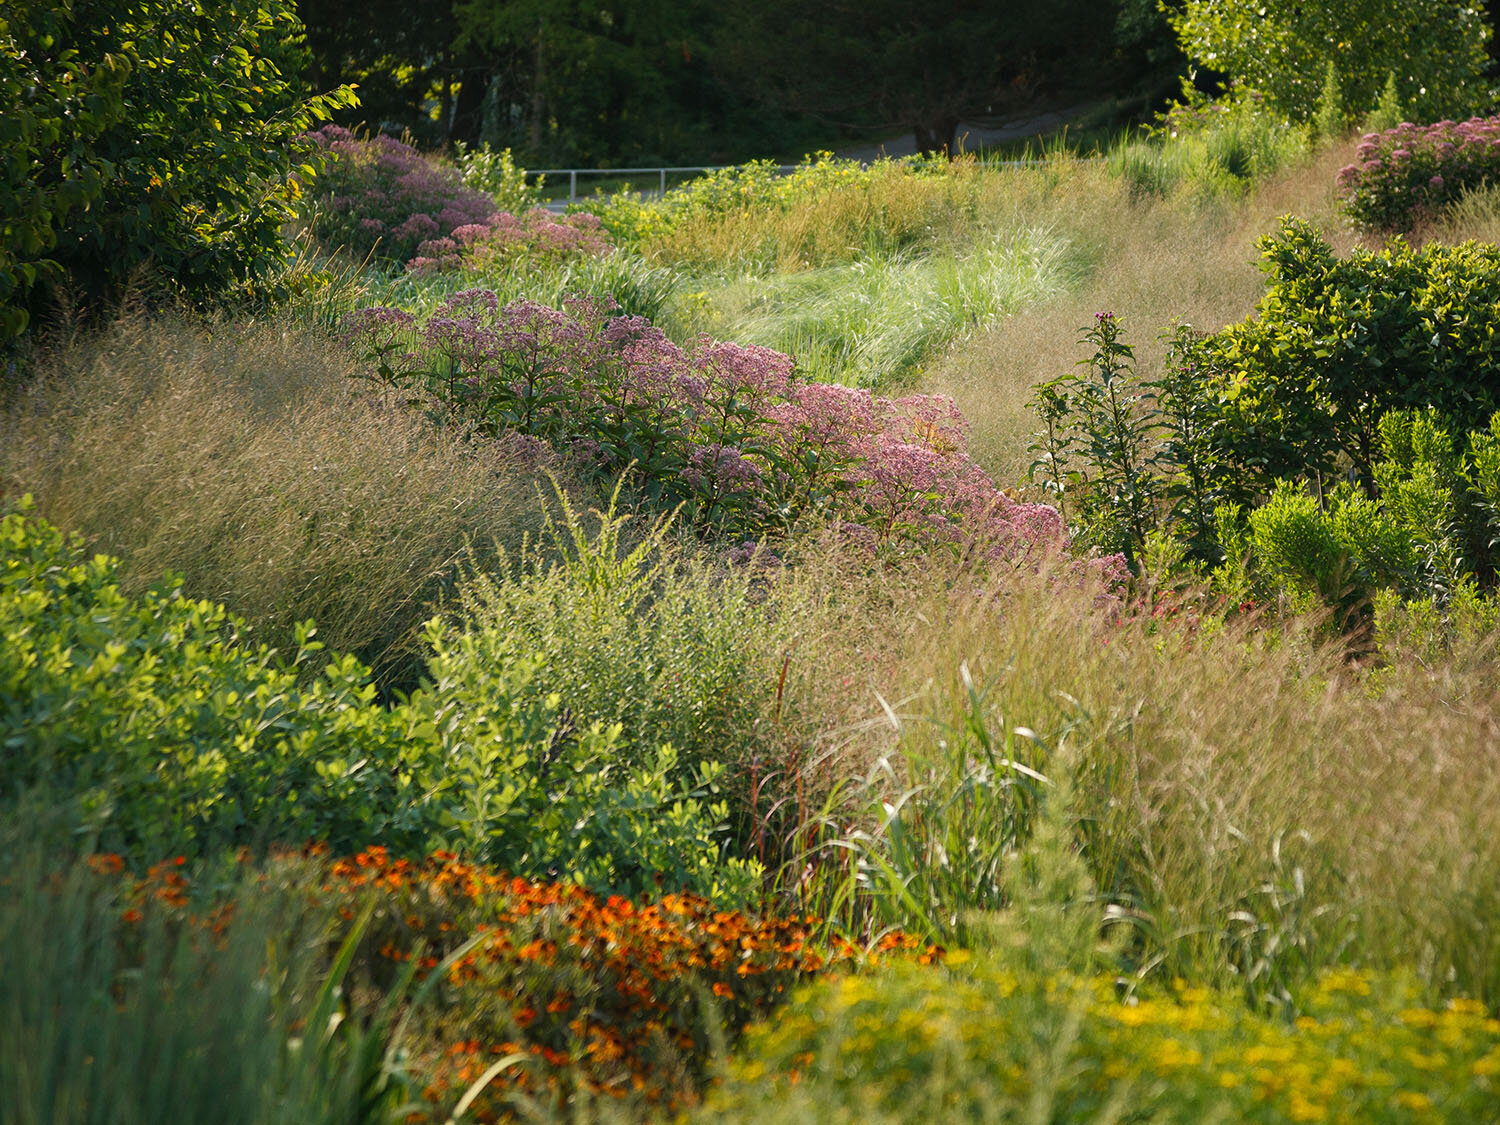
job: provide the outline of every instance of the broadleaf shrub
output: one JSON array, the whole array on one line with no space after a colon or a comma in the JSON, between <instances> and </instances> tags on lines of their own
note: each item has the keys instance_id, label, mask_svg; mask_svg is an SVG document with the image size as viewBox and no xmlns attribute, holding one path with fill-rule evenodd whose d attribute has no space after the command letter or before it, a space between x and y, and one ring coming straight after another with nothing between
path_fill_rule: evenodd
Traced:
<instances>
[{"instance_id":1,"label":"broadleaf shrub","mask_svg":"<svg viewBox=\"0 0 1500 1125\"><path fill-rule=\"evenodd\" d=\"M728 806L718 793L725 766L712 760L681 768L671 744L621 747L619 726L573 723L556 694L533 690L539 659L504 631L430 626L432 684L390 709L377 706L366 669L351 657L334 657L312 683L243 638L243 624L216 605L187 599L168 587L129 599L117 588L112 559L84 556L80 544L22 511L0 519L0 740L0 807L32 799L61 805L67 830L130 857L317 840L346 851L374 842L411 855L444 843L516 874L560 878L606 890L691 890L739 902L755 895L761 874L754 864L724 856Z\"/></svg>"},{"instance_id":2,"label":"broadleaf shrub","mask_svg":"<svg viewBox=\"0 0 1500 1125\"><path fill-rule=\"evenodd\" d=\"M55 0L8 6L0 30L0 246L0 339L18 335L64 283L89 301L114 299L146 265L194 298L213 295L285 261L290 251L279 230L291 212L308 147L297 139L314 124L355 101L349 88L305 99L297 93L301 27L291 0L228 0L212 4L183 4L154 0Z\"/></svg>"},{"instance_id":3,"label":"broadleaf shrub","mask_svg":"<svg viewBox=\"0 0 1500 1125\"><path fill-rule=\"evenodd\" d=\"M406 740L403 720L375 706L365 671L353 658L332 659L319 679L305 686L267 650L244 641L241 623L214 604L186 599L169 585L132 600L118 591L111 559L84 556L81 545L23 511L0 518L0 736L5 749L0 798L8 803L34 788L69 800L75 825L107 850L144 855L280 840L326 839L348 848L378 837L409 849L424 841L424 827L403 815L416 801L411 769L421 749Z\"/></svg>"},{"instance_id":4,"label":"broadleaf shrub","mask_svg":"<svg viewBox=\"0 0 1500 1125\"><path fill-rule=\"evenodd\" d=\"M1192 352L1215 412L1214 455L1226 490L1245 498L1269 494L1278 479L1335 480L1350 470L1369 487L1380 451L1379 420L1391 410L1435 408L1457 431L1483 428L1500 403L1500 248L1472 243L1452 247L1434 244L1416 250L1398 238L1379 251L1357 249L1341 260L1309 223L1290 218L1259 243L1268 285L1253 317L1205 338Z\"/></svg>"},{"instance_id":5,"label":"broadleaf shrub","mask_svg":"<svg viewBox=\"0 0 1500 1125\"><path fill-rule=\"evenodd\" d=\"M1368 230L1404 231L1420 220L1432 217L1467 192L1494 181L1500 170L1500 118L1472 118L1460 123L1448 120L1421 127L1405 122L1381 133L1365 133L1357 150L1357 161L1340 169L1338 177L1342 208L1358 226Z\"/></svg>"},{"instance_id":6,"label":"broadleaf shrub","mask_svg":"<svg viewBox=\"0 0 1500 1125\"><path fill-rule=\"evenodd\" d=\"M520 215L535 208L540 201L540 191L545 178L538 176L533 184L528 184L525 170L516 165L510 149L493 150L487 142L473 150L462 141L455 141L455 162L464 185L493 197L500 210Z\"/></svg>"},{"instance_id":7,"label":"broadleaf shrub","mask_svg":"<svg viewBox=\"0 0 1500 1125\"><path fill-rule=\"evenodd\" d=\"M1359 250L1340 260L1312 226L1288 218L1259 244L1270 283L1254 317L1204 337L1180 325L1168 349L1165 375L1149 382L1134 377L1130 351L1112 317L1102 313L1085 337L1096 348L1085 375L1066 376L1038 386L1033 406L1043 427L1033 444L1032 478L1056 494L1079 539L1139 556L1155 542L1190 567L1213 567L1222 593L1318 601L1339 611L1341 624L1367 623L1372 596L1386 590L1406 599L1467 599L1495 576L1496 414L1500 385L1495 339L1500 317L1500 251L1475 243L1414 249L1398 237L1379 252Z\"/></svg>"}]
</instances>

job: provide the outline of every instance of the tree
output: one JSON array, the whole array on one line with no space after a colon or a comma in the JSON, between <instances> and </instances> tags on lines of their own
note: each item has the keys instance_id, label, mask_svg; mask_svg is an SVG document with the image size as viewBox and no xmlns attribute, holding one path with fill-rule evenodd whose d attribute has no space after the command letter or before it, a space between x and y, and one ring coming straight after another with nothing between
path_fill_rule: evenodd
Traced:
<instances>
[{"instance_id":1,"label":"tree","mask_svg":"<svg viewBox=\"0 0 1500 1125\"><path fill-rule=\"evenodd\" d=\"M1005 115L1049 83L1072 80L1109 55L1115 30L1114 6L1078 0L941 0L915 5L904 0L767 0L742 7L731 27L740 72L755 82L762 99L808 112L833 125L914 129L919 150L928 154L955 149L959 120Z\"/></svg>"},{"instance_id":2,"label":"tree","mask_svg":"<svg viewBox=\"0 0 1500 1125\"><path fill-rule=\"evenodd\" d=\"M1401 102L1413 116L1432 121L1447 115L1464 116L1486 107L1495 96L1484 79L1491 30L1480 7L1457 0L1283 0L1188 0L1172 20L1188 56L1198 62L1262 93L1273 107L1295 121L1308 120L1317 104L1330 61L1335 69L1344 107L1358 115L1374 107L1389 75L1394 75Z\"/></svg>"},{"instance_id":3,"label":"tree","mask_svg":"<svg viewBox=\"0 0 1500 1125\"><path fill-rule=\"evenodd\" d=\"M701 0L458 0L459 42L479 49L492 63L490 100L497 105L491 117L513 132L487 138L530 154L546 153L549 159L603 163L624 156L634 159L655 159L693 147L682 140L702 123L709 77L704 66L704 30L718 18L719 8Z\"/></svg>"},{"instance_id":4,"label":"tree","mask_svg":"<svg viewBox=\"0 0 1500 1125\"><path fill-rule=\"evenodd\" d=\"M279 230L299 189L298 135L353 97L347 89L304 100L287 76L300 66L299 26L288 0L53 0L9 8L0 19L0 339L20 334L57 284L67 282L86 300L109 299L145 265L192 296L208 294L249 276L287 253Z\"/></svg>"}]
</instances>

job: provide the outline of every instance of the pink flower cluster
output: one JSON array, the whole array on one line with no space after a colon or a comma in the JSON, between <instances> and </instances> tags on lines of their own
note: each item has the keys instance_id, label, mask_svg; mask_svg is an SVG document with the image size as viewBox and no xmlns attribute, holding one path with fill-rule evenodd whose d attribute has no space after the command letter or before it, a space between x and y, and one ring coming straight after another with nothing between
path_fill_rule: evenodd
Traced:
<instances>
[{"instance_id":1,"label":"pink flower cluster","mask_svg":"<svg viewBox=\"0 0 1500 1125\"><path fill-rule=\"evenodd\" d=\"M342 245L360 257L373 253L378 257L397 262L408 261L425 242L452 237L457 230L490 224L499 210L491 197L464 186L456 169L431 162L411 146L384 134L362 140L343 127L328 125L308 135L321 148L325 164L315 181L314 231L321 239Z\"/></svg>"},{"instance_id":2,"label":"pink flower cluster","mask_svg":"<svg viewBox=\"0 0 1500 1125\"><path fill-rule=\"evenodd\" d=\"M410 273L424 274L463 269L480 272L509 266L521 258L531 262L555 262L582 255L599 255L610 249L609 239L597 216L584 212L555 217L545 209L538 208L518 217L506 212L497 212L484 222L458 227L449 235L423 242L405 266Z\"/></svg>"},{"instance_id":3,"label":"pink flower cluster","mask_svg":"<svg viewBox=\"0 0 1500 1125\"><path fill-rule=\"evenodd\" d=\"M1461 122L1445 120L1425 127L1406 122L1382 133L1365 134L1359 145L1356 162L1341 169L1337 178L1345 211L1364 229L1405 231L1467 190L1500 178L1500 117L1474 118Z\"/></svg>"},{"instance_id":4,"label":"pink flower cluster","mask_svg":"<svg viewBox=\"0 0 1500 1125\"><path fill-rule=\"evenodd\" d=\"M966 420L946 395L915 395L890 399L859 388L799 381L789 357L766 348L699 339L682 348L644 318L621 316L601 301L571 300L560 310L523 300L502 307L493 291L469 290L454 295L424 322L396 309L368 307L346 322L348 338L391 381L418 382L439 401L493 435L519 433L546 440L560 452L610 473L629 472L646 498L684 508L686 519L745 544L761 543L808 517L833 520L851 537L882 551L922 550L941 545L998 558L1050 554L1065 545L1066 530L1055 508L1012 500L968 457Z\"/></svg>"}]
</instances>

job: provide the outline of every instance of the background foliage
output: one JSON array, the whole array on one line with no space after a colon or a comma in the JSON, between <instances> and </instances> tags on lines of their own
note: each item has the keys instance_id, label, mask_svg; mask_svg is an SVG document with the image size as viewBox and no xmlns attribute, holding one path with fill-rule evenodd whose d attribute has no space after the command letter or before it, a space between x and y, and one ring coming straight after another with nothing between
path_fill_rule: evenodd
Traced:
<instances>
[{"instance_id":1,"label":"background foliage","mask_svg":"<svg viewBox=\"0 0 1500 1125\"><path fill-rule=\"evenodd\" d=\"M0 21L0 98L8 108L0 117L0 200L5 236L0 242L0 338L17 335L63 284L85 302L117 297L135 273L149 266L160 280L196 297L214 294L286 259L288 251L280 230L299 188L291 176L302 158L296 137L316 121L355 103L349 90L303 98L298 85L301 28L290 0L182 4L115 0L62 0L13 8Z\"/></svg>"}]
</instances>

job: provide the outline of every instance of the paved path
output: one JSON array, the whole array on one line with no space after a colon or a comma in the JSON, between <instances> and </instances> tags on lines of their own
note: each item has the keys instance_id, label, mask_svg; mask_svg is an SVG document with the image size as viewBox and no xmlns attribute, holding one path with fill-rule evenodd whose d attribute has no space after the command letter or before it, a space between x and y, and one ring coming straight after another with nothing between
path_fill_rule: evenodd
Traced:
<instances>
[{"instance_id":1,"label":"paved path","mask_svg":"<svg viewBox=\"0 0 1500 1125\"><path fill-rule=\"evenodd\" d=\"M969 123L959 123L958 142L968 152L1012 141L1031 138L1054 130L1074 119L1089 106L1085 103L1073 106L1014 118L995 126L987 127ZM884 156L895 158L917 154L914 134L908 133L884 141L841 149L836 152L837 156L869 162Z\"/></svg>"}]
</instances>

